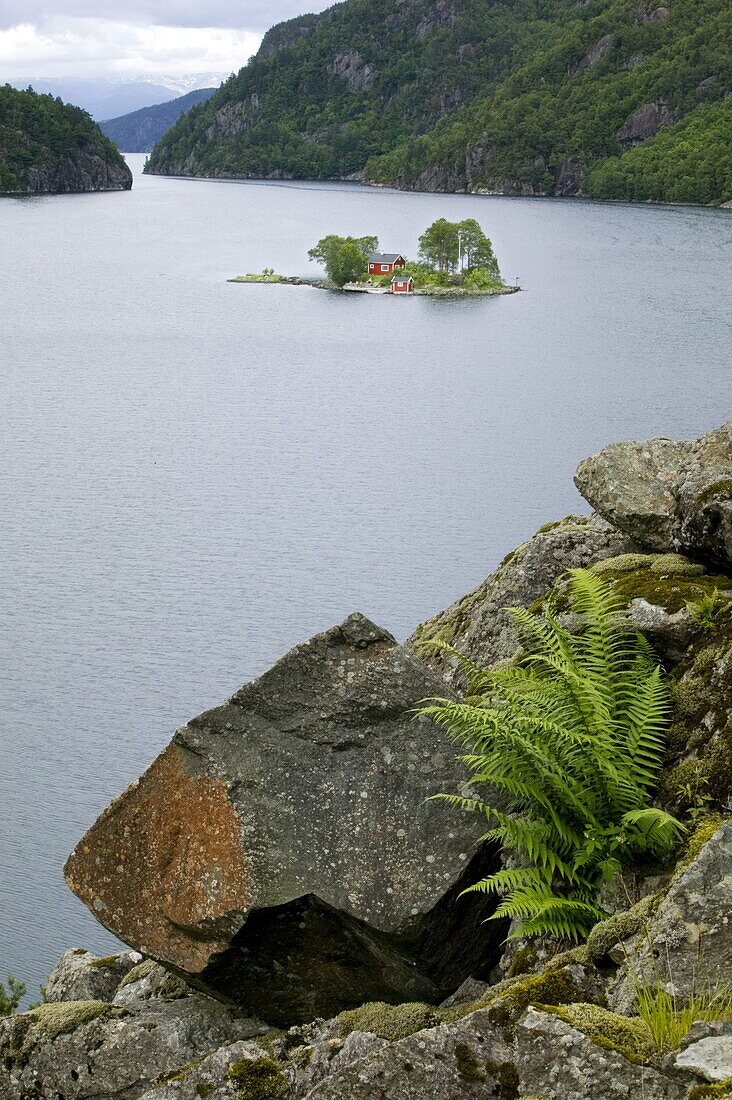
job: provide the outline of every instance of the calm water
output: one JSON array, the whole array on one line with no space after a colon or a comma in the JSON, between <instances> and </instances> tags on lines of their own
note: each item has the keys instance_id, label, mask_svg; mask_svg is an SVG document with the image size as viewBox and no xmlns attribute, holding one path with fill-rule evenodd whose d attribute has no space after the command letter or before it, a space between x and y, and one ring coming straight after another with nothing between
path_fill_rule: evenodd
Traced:
<instances>
[{"instance_id":1,"label":"calm water","mask_svg":"<svg viewBox=\"0 0 732 1100\"><path fill-rule=\"evenodd\" d=\"M0 201L0 352L2 367L0 744L0 970L10 968L35 990L62 949L80 944L102 952L114 943L65 889L60 871L64 858L100 810L155 756L177 726L263 670L289 646L359 608L403 638L416 623L478 583L504 553L545 521L583 508L571 482L576 461L612 439L660 434L696 436L730 416L729 302L724 297L732 282L732 212L479 197L410 195L344 185L234 184L138 178L132 193ZM306 249L325 233L378 233L383 247L415 254L418 233L437 217L479 219L492 238L506 278L519 277L526 293L486 302L444 302L331 295L304 288L227 285L226 277L270 265L285 273L308 273Z\"/></svg>"}]
</instances>

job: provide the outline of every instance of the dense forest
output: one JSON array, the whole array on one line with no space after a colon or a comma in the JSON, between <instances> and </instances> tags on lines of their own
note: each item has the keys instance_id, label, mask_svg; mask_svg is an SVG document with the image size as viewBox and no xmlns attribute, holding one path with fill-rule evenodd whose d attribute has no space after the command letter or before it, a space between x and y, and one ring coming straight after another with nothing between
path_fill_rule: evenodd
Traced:
<instances>
[{"instance_id":1,"label":"dense forest","mask_svg":"<svg viewBox=\"0 0 732 1100\"><path fill-rule=\"evenodd\" d=\"M131 174L116 146L102 134L97 125L84 110L64 103L50 95L39 95L31 89L19 91L6 84L0 88L0 193L63 192L130 189L132 182Z\"/></svg>"},{"instance_id":2,"label":"dense forest","mask_svg":"<svg viewBox=\"0 0 732 1100\"><path fill-rule=\"evenodd\" d=\"M415 189L490 191L512 194L586 194L601 198L721 202L732 198L732 49L728 0L621 0L346 0L318 16L302 16L271 29L258 54L206 104L193 109L156 146L148 169L153 172L220 176L358 178Z\"/></svg>"}]
</instances>

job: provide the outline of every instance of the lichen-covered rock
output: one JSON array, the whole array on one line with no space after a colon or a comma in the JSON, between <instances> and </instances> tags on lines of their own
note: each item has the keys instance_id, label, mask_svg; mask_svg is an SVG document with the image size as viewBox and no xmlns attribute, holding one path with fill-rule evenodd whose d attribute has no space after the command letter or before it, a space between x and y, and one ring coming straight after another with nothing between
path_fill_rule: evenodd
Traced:
<instances>
[{"instance_id":1,"label":"lichen-covered rock","mask_svg":"<svg viewBox=\"0 0 732 1100\"><path fill-rule=\"evenodd\" d=\"M674 1066L678 1069L693 1073L709 1082L720 1082L732 1079L732 1023L717 1022L711 1024L697 1023L685 1040L683 1048L674 1058Z\"/></svg>"},{"instance_id":2,"label":"lichen-covered rock","mask_svg":"<svg viewBox=\"0 0 732 1100\"><path fill-rule=\"evenodd\" d=\"M79 948L66 951L51 971L44 991L47 1002L72 1001L112 1001L120 984L126 976L142 960L138 952L125 952L101 958L84 949Z\"/></svg>"},{"instance_id":3,"label":"lichen-covered rock","mask_svg":"<svg viewBox=\"0 0 732 1100\"><path fill-rule=\"evenodd\" d=\"M477 828L468 814L445 818L444 806L426 800L430 794L461 789L466 775L444 730L414 712L420 701L446 689L431 671L383 630L356 614L340 625L295 648L261 678L245 686L224 704L185 725L149 770L105 811L74 851L66 866L67 882L103 924L131 946L187 975L205 990L243 1004L252 996L259 1012L268 999L268 983L282 1008L275 1020L281 1027L372 1000L438 999L470 971L456 972L440 990L421 974L391 934L411 932L430 913L445 919L438 903L467 867ZM444 961L436 956L452 949L452 937L442 937L428 961L437 974ZM476 929L496 904L488 899L476 913Z\"/></svg>"},{"instance_id":4,"label":"lichen-covered rock","mask_svg":"<svg viewBox=\"0 0 732 1100\"><path fill-rule=\"evenodd\" d=\"M597 561L637 550L636 544L599 517L571 516L557 523L548 524L504 559L500 566L476 589L417 628L406 644L414 650L450 684L462 684L461 673L449 656L429 649L425 644L435 639L445 641L480 665L488 665L513 655L518 644L518 635L504 609L514 606L528 607L544 596L562 574L572 568L586 567Z\"/></svg>"},{"instance_id":5,"label":"lichen-covered rock","mask_svg":"<svg viewBox=\"0 0 732 1100\"><path fill-rule=\"evenodd\" d=\"M122 1006L150 999L173 1000L190 995L193 990L185 982L150 959L145 959L132 968L121 981L113 999L115 1005Z\"/></svg>"},{"instance_id":6,"label":"lichen-covered rock","mask_svg":"<svg viewBox=\"0 0 732 1100\"><path fill-rule=\"evenodd\" d=\"M458 1022L420 1031L402 1040L376 1047L363 1058L346 1065L339 1061L336 1069L306 1094L308 1100L427 1100L461 1100L516 1096L517 1076L511 1048L485 1011L476 1011Z\"/></svg>"},{"instance_id":7,"label":"lichen-covered rock","mask_svg":"<svg viewBox=\"0 0 732 1100\"><path fill-rule=\"evenodd\" d=\"M142 1100L241 1100L290 1100L292 1094L287 1081L281 1070L262 1047L253 1042L241 1041L223 1046L206 1057L185 1066L144 1093ZM247 1070L251 1087L247 1092L241 1085L246 1082Z\"/></svg>"},{"instance_id":8,"label":"lichen-covered rock","mask_svg":"<svg viewBox=\"0 0 732 1100\"><path fill-rule=\"evenodd\" d=\"M174 1002L153 1002L123 1008L99 1001L63 1002L42 1005L38 1010L0 1020L0 1096L5 1100L93 1100L134 1100L159 1080L230 1042L263 1034L269 1029L258 1020L242 1017L205 997L196 995Z\"/></svg>"},{"instance_id":9,"label":"lichen-covered rock","mask_svg":"<svg viewBox=\"0 0 732 1100\"><path fill-rule=\"evenodd\" d=\"M691 1080L673 1077L645 1064L637 1055L633 1060L613 1047L611 1042L600 1045L578 1028L555 1014L530 1008L517 1025L515 1059L520 1079L521 1096L538 1095L550 1100L641 1100L685 1100Z\"/></svg>"},{"instance_id":10,"label":"lichen-covered rock","mask_svg":"<svg viewBox=\"0 0 732 1100\"><path fill-rule=\"evenodd\" d=\"M726 568L732 565L732 425L732 421L696 441L675 441L662 438L613 444L582 462L576 471L575 482L580 492L598 512L614 525L644 546L663 551L681 551L719 564Z\"/></svg>"},{"instance_id":11,"label":"lichen-covered rock","mask_svg":"<svg viewBox=\"0 0 732 1100\"><path fill-rule=\"evenodd\" d=\"M723 823L686 868L678 872L648 925L633 939L626 941L623 968L616 984L609 994L609 1003L620 1011L631 1011L635 1001L635 989L638 983L654 984L660 981L683 1001L693 993L728 982L732 967L732 822Z\"/></svg>"}]
</instances>

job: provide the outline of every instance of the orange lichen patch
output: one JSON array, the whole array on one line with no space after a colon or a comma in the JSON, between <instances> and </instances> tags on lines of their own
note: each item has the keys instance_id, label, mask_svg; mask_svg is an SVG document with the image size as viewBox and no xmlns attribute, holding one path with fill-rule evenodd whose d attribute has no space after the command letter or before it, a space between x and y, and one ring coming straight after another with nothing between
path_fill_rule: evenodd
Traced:
<instances>
[{"instance_id":1,"label":"orange lichen patch","mask_svg":"<svg viewBox=\"0 0 732 1100\"><path fill-rule=\"evenodd\" d=\"M213 954L222 950L243 922L243 915L251 905L249 873L239 842L239 820L228 798L225 781L196 773L196 758L174 743L160 755L147 772L105 810L71 855L64 870L67 883L100 922L130 946L192 974L202 971Z\"/></svg>"}]
</instances>

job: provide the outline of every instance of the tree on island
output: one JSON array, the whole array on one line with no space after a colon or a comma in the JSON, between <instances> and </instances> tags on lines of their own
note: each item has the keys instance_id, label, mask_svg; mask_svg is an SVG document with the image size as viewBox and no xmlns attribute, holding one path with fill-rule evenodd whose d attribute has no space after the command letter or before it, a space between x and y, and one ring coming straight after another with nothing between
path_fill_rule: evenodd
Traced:
<instances>
[{"instance_id":1,"label":"tree on island","mask_svg":"<svg viewBox=\"0 0 732 1100\"><path fill-rule=\"evenodd\" d=\"M468 219L455 223L440 218L433 223L419 239L419 255L424 262L442 272L453 273L457 271L469 273L477 269L484 269L496 280L500 280L500 273L491 242L475 219Z\"/></svg>"},{"instance_id":2,"label":"tree on island","mask_svg":"<svg viewBox=\"0 0 732 1100\"><path fill-rule=\"evenodd\" d=\"M331 234L318 241L315 247L311 248L308 253L309 259L317 261L323 265L330 280L337 286L341 287L350 282L356 282L363 278L368 270L368 257L378 247L378 238L374 236L367 236L359 238L338 236Z\"/></svg>"}]
</instances>

